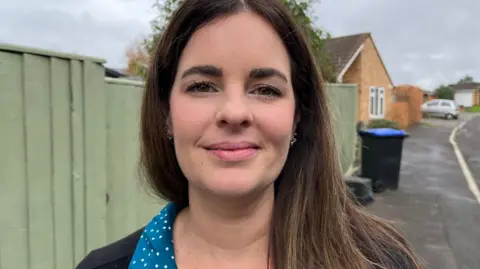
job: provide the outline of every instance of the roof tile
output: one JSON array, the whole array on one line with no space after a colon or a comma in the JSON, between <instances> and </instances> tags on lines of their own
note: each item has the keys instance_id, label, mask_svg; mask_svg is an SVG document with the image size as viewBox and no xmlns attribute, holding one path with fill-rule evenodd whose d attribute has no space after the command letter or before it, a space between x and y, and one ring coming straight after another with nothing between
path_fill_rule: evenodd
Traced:
<instances>
[{"instance_id":1,"label":"roof tile","mask_svg":"<svg viewBox=\"0 0 480 269\"><path fill-rule=\"evenodd\" d=\"M371 34L368 33L362 33L358 34L333 38L326 40L325 47L326 52L330 55L331 60L334 67L335 76L338 76L348 63L358 49L364 42L366 38Z\"/></svg>"}]
</instances>

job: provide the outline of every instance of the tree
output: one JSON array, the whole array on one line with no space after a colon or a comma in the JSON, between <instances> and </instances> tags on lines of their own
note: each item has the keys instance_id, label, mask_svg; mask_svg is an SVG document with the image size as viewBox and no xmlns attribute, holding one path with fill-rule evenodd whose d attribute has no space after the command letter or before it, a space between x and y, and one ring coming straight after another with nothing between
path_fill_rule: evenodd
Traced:
<instances>
[{"instance_id":1,"label":"tree","mask_svg":"<svg viewBox=\"0 0 480 269\"><path fill-rule=\"evenodd\" d=\"M126 49L127 65L125 72L126 73L131 76L136 76L136 75L144 77L147 73L148 68L149 54L141 42L135 41Z\"/></svg>"},{"instance_id":2,"label":"tree","mask_svg":"<svg viewBox=\"0 0 480 269\"><path fill-rule=\"evenodd\" d=\"M290 9L293 16L296 21L303 29L313 48L313 50L317 63L321 70L325 81L330 82L334 82L335 80L333 64L331 63L329 55L325 52L324 47L326 40L331 37L327 32L315 26L313 21L310 15L312 6L316 2L321 0L282 0L283 3ZM142 44L147 52L151 53L158 38L165 28L173 12L183 0L156 0L153 6L158 12L158 16L150 22L152 31L151 35L147 36Z\"/></svg>"},{"instance_id":3,"label":"tree","mask_svg":"<svg viewBox=\"0 0 480 269\"><path fill-rule=\"evenodd\" d=\"M435 94L438 99L444 99L453 100L454 98L454 91L451 87L444 85L440 85L439 87L434 90Z\"/></svg>"},{"instance_id":4,"label":"tree","mask_svg":"<svg viewBox=\"0 0 480 269\"><path fill-rule=\"evenodd\" d=\"M460 79L457 83L458 84L460 84L473 83L474 81L473 77L469 75L466 75L466 76Z\"/></svg>"},{"instance_id":5,"label":"tree","mask_svg":"<svg viewBox=\"0 0 480 269\"><path fill-rule=\"evenodd\" d=\"M308 0L300 2L293 0L281 0L290 10L295 20L303 29L312 47L317 63L321 70L324 80L328 82L335 82L336 80L334 73L334 68L329 55L324 49L326 40L330 38L330 34L324 30L314 25L314 23L311 17L312 10L311 9L313 4L321 0Z\"/></svg>"},{"instance_id":6,"label":"tree","mask_svg":"<svg viewBox=\"0 0 480 269\"><path fill-rule=\"evenodd\" d=\"M161 34L164 30L173 13L178 7L182 0L153 0L155 1L152 8L156 9L158 14L155 18L150 21L150 24L152 31L150 35L146 37L143 44L148 52L152 52L157 41Z\"/></svg>"}]
</instances>

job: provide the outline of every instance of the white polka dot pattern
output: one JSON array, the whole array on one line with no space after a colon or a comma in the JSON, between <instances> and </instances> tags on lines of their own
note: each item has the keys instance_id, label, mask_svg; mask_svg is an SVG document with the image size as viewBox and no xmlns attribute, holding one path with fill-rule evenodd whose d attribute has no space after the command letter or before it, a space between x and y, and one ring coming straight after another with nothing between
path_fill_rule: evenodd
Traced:
<instances>
[{"instance_id":1,"label":"white polka dot pattern","mask_svg":"<svg viewBox=\"0 0 480 269\"><path fill-rule=\"evenodd\" d=\"M152 269L156 268L171 269L177 269L174 255L172 227L176 214L176 207L174 203L170 203L162 209L160 213L153 218L146 227L141 236L138 242L133 256L129 265L129 269Z\"/></svg>"}]
</instances>

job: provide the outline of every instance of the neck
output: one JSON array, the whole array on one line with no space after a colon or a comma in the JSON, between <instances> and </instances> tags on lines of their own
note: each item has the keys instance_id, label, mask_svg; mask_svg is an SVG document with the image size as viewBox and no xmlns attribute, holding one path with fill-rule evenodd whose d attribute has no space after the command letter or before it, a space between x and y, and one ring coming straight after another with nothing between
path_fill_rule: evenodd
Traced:
<instances>
[{"instance_id":1,"label":"neck","mask_svg":"<svg viewBox=\"0 0 480 269\"><path fill-rule=\"evenodd\" d=\"M247 199L228 199L203 195L200 191L191 189L189 193L190 206L181 212L179 216L182 224L179 230L183 232L188 239L182 241L194 245L197 250L209 253L216 259L229 260L251 259L255 257L266 261L268 253L269 237L271 216L273 208L274 198L273 186L261 194L253 195Z\"/></svg>"}]
</instances>

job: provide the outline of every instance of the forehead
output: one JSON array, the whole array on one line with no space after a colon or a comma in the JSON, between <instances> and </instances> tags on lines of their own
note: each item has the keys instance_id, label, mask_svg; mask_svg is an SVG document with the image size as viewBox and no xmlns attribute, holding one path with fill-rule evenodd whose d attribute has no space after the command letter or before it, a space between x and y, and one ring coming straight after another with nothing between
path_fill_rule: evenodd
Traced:
<instances>
[{"instance_id":1,"label":"forehead","mask_svg":"<svg viewBox=\"0 0 480 269\"><path fill-rule=\"evenodd\" d=\"M251 12L242 12L230 16L219 18L200 28L193 34L182 54L179 64L179 69L183 69L188 68L194 65L205 64L210 64L218 66L227 71L242 68L248 69L262 67L270 67L279 69L290 75L289 56L281 39L271 25L261 17Z\"/></svg>"}]
</instances>

